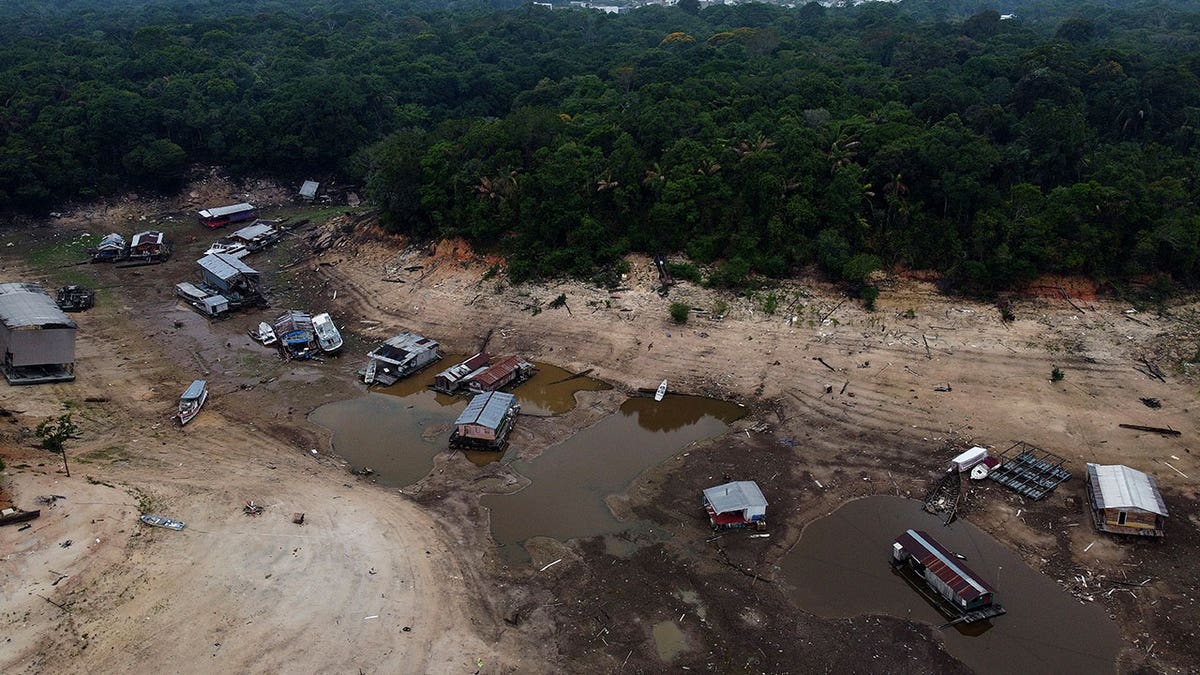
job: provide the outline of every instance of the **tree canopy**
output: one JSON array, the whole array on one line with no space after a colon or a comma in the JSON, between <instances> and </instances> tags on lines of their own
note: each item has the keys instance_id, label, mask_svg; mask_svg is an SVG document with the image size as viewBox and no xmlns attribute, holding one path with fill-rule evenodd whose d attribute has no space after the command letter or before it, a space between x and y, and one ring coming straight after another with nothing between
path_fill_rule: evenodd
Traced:
<instances>
[{"instance_id":1,"label":"tree canopy","mask_svg":"<svg viewBox=\"0 0 1200 675\"><path fill-rule=\"evenodd\" d=\"M936 269L964 288L988 292L1047 273L1086 274L1110 280L1160 274L1191 285L1200 280L1200 5L1196 1L1014 0L992 8L971 0L913 0L832 9L813 4L791 9L767 4L647 6L619 15L556 6L344 0L315 4L274 0L179 3L149 0L65 0L57 4L12 0L0 10L0 209L31 209L57 201L106 195L131 184L171 190L194 162L220 163L242 174L323 172L365 182L388 227L417 236L461 236L506 254L512 276L587 275L631 251L680 252L715 269L709 282L737 286L751 275L782 275L811 264L855 284L880 265Z\"/></svg>"}]
</instances>

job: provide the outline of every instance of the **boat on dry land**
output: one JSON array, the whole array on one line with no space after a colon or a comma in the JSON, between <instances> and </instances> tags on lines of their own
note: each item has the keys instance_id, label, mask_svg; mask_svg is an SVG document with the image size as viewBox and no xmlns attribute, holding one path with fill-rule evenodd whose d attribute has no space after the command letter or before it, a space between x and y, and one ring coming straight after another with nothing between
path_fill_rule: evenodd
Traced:
<instances>
[{"instance_id":1,"label":"boat on dry land","mask_svg":"<svg viewBox=\"0 0 1200 675\"><path fill-rule=\"evenodd\" d=\"M205 380L194 380L185 391L180 398L178 406L178 415L181 426L194 418L206 401L208 396L207 386Z\"/></svg>"}]
</instances>

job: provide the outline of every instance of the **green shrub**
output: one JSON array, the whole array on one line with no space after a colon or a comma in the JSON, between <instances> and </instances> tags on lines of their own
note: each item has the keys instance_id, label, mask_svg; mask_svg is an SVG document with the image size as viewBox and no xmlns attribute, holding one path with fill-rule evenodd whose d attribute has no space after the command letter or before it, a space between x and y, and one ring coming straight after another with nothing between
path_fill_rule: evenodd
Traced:
<instances>
[{"instance_id":1,"label":"green shrub","mask_svg":"<svg viewBox=\"0 0 1200 675\"><path fill-rule=\"evenodd\" d=\"M1065 374L1063 370L1056 366L1053 366L1051 373L1051 378L1050 378L1052 382L1059 382L1065 379Z\"/></svg>"},{"instance_id":2,"label":"green shrub","mask_svg":"<svg viewBox=\"0 0 1200 675\"><path fill-rule=\"evenodd\" d=\"M774 315L778 309L779 301L777 295L774 293L769 293L763 300L761 304L761 309L768 315Z\"/></svg>"},{"instance_id":3,"label":"green shrub","mask_svg":"<svg viewBox=\"0 0 1200 675\"><path fill-rule=\"evenodd\" d=\"M688 320L690 311L690 307L685 303L679 302L675 302L670 305L669 311L672 320L679 324L685 324Z\"/></svg>"}]
</instances>

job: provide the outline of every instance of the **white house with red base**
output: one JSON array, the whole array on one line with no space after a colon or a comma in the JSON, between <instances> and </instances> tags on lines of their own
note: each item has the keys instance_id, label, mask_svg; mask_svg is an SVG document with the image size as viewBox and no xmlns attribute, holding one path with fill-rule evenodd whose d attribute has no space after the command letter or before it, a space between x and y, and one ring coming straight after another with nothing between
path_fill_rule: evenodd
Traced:
<instances>
[{"instance_id":1,"label":"white house with red base","mask_svg":"<svg viewBox=\"0 0 1200 675\"><path fill-rule=\"evenodd\" d=\"M766 523L765 511L767 502L758 485L752 481L735 481L703 490L704 506L713 527L719 529L738 528L753 525L758 529L765 529Z\"/></svg>"}]
</instances>

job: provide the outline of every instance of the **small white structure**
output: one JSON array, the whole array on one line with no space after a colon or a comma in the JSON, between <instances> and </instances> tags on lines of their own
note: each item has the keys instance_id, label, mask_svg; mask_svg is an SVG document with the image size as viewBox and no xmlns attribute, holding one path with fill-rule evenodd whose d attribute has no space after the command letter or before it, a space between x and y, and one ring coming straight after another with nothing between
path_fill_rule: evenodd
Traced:
<instances>
[{"instance_id":1,"label":"small white structure","mask_svg":"<svg viewBox=\"0 0 1200 675\"><path fill-rule=\"evenodd\" d=\"M949 465L946 471L951 471L956 470L961 473L968 471L985 460L988 456L988 452L986 448L975 446L963 452L951 460Z\"/></svg>"}]
</instances>

